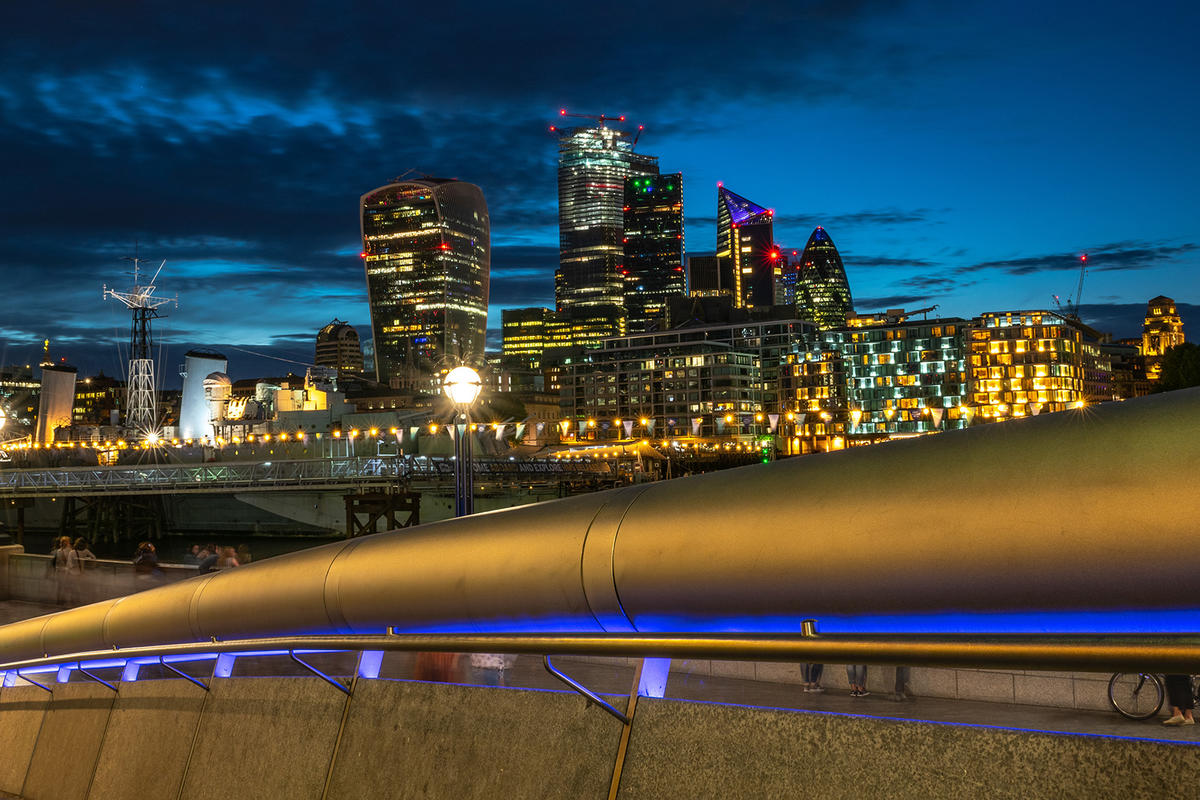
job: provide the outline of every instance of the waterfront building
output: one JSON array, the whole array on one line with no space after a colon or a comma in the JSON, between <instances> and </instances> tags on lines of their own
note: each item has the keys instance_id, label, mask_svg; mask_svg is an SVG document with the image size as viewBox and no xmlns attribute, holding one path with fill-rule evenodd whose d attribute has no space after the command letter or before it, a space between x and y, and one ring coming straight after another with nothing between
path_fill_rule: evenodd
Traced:
<instances>
[{"instance_id":1,"label":"waterfront building","mask_svg":"<svg viewBox=\"0 0 1200 800\"><path fill-rule=\"evenodd\" d=\"M346 322L335 318L318 332L316 339L314 365L321 367L325 367L335 370L340 374L347 373L361 373L363 366L363 354L357 331Z\"/></svg>"},{"instance_id":2,"label":"waterfront building","mask_svg":"<svg viewBox=\"0 0 1200 800\"><path fill-rule=\"evenodd\" d=\"M1177 312L1175 302L1170 298L1160 295L1149 301L1143 327L1142 346L1142 354L1146 360L1147 377L1151 381L1158 381L1161 376L1161 358L1167 349L1184 342L1183 324L1181 316Z\"/></svg>"},{"instance_id":3,"label":"waterfront building","mask_svg":"<svg viewBox=\"0 0 1200 800\"><path fill-rule=\"evenodd\" d=\"M627 314L627 330L632 333L664 329L668 327L667 310L671 298L685 295L682 173L654 175L637 175L626 178L624 194L624 257L620 272L623 279L623 304Z\"/></svg>"},{"instance_id":4,"label":"waterfront building","mask_svg":"<svg viewBox=\"0 0 1200 800\"><path fill-rule=\"evenodd\" d=\"M504 366L512 368L536 369L540 367L543 353L547 346L550 323L553 313L550 309L542 307L530 307L528 308L507 308L502 310L502 343L501 360Z\"/></svg>"},{"instance_id":5,"label":"waterfront building","mask_svg":"<svg viewBox=\"0 0 1200 800\"><path fill-rule=\"evenodd\" d=\"M482 364L485 345L490 263L490 231L487 205L481 190L472 184L450 179L424 178L399 181L370 191L361 197L361 226L377 380L392 387L436 392L440 370L463 363Z\"/></svg>"},{"instance_id":6,"label":"waterfront building","mask_svg":"<svg viewBox=\"0 0 1200 800\"><path fill-rule=\"evenodd\" d=\"M1102 343L1100 347L1109 360L1113 393L1117 399L1127 399L1144 396L1150 394L1150 383L1146 369L1146 359L1140 354L1143 343L1141 338Z\"/></svg>"},{"instance_id":7,"label":"waterfront building","mask_svg":"<svg viewBox=\"0 0 1200 800\"><path fill-rule=\"evenodd\" d=\"M683 437L745 441L774 434L780 420L778 385L779 366L784 355L814 331L811 324L795 320L766 320L728 324L683 326L669 331L634 334L606 339L602 349L588 352L565 367L562 382L563 403L570 431L579 439L596 440L649 437Z\"/></svg>"},{"instance_id":8,"label":"waterfront building","mask_svg":"<svg viewBox=\"0 0 1200 800\"><path fill-rule=\"evenodd\" d=\"M733 192L718 183L717 214L717 257L730 257L734 283L733 290L736 305L747 307L769 306L775 304L775 273L782 256L773 239L773 212Z\"/></svg>"},{"instance_id":9,"label":"waterfront building","mask_svg":"<svg viewBox=\"0 0 1200 800\"><path fill-rule=\"evenodd\" d=\"M811 235L801 256L797 284L796 299L802 319L810 319L822 329L840 327L846 324L847 315L853 313L853 301L843 263L836 247L823 227L817 227Z\"/></svg>"},{"instance_id":10,"label":"waterfront building","mask_svg":"<svg viewBox=\"0 0 1200 800\"><path fill-rule=\"evenodd\" d=\"M19 438L30 433L36 424L36 414L39 402L40 380L34 376L32 364L21 365L0 365L0 412L6 422L0 432L0 438L5 439Z\"/></svg>"},{"instance_id":11,"label":"waterfront building","mask_svg":"<svg viewBox=\"0 0 1200 800\"><path fill-rule=\"evenodd\" d=\"M625 180L632 176L658 175L657 157L634 152L631 134L602 125L595 127L577 127L560 131L558 169L560 251L560 266L555 275L556 309L561 312L578 306L622 306L624 285L620 270L624 257L623 243Z\"/></svg>"},{"instance_id":12,"label":"waterfront building","mask_svg":"<svg viewBox=\"0 0 1200 800\"><path fill-rule=\"evenodd\" d=\"M780 383L787 411L794 416L794 432L787 451L797 453L835 449L852 445L964 427L967 423L962 412L967 396L966 356L970 323L965 319L907 320L902 312L888 322L825 330L808 340L807 346L787 356Z\"/></svg>"},{"instance_id":13,"label":"waterfront building","mask_svg":"<svg viewBox=\"0 0 1200 800\"><path fill-rule=\"evenodd\" d=\"M1087 404L1089 393L1100 396L1101 390L1085 386L1085 375L1103 371L1102 364L1092 361L1100 355L1098 346L1094 354L1090 345L1097 344L1087 328L1076 320L1045 310L986 312L973 320L970 347L970 403L974 411L986 419L1000 419L1058 411ZM1093 376L1089 382L1099 384L1100 380Z\"/></svg>"}]
</instances>

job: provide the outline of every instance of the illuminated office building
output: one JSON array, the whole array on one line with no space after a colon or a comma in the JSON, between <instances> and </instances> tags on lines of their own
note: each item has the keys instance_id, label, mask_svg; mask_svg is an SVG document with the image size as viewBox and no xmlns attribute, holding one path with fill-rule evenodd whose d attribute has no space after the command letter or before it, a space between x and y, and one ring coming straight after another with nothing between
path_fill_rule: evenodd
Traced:
<instances>
[{"instance_id":1,"label":"illuminated office building","mask_svg":"<svg viewBox=\"0 0 1200 800\"><path fill-rule=\"evenodd\" d=\"M685 296L682 177L681 173L660 175L639 175L626 178L624 198L624 257L620 272L623 279L623 305L627 313L627 329L631 333L666 329L667 325L667 311L671 298Z\"/></svg>"},{"instance_id":2,"label":"illuminated office building","mask_svg":"<svg viewBox=\"0 0 1200 800\"><path fill-rule=\"evenodd\" d=\"M538 368L548 341L550 323L553 313L550 309L539 307L526 308L502 309L502 364L507 367L534 369Z\"/></svg>"},{"instance_id":3,"label":"illuminated office building","mask_svg":"<svg viewBox=\"0 0 1200 800\"><path fill-rule=\"evenodd\" d=\"M734 280L731 256L695 255L687 258L688 292L689 297L734 297Z\"/></svg>"},{"instance_id":4,"label":"illuminated office building","mask_svg":"<svg viewBox=\"0 0 1200 800\"><path fill-rule=\"evenodd\" d=\"M853 313L853 302L844 267L840 255L830 237L823 228L817 227L810 236L801 257L797 279L796 300L803 318L812 320L822 329L844 326L848 314Z\"/></svg>"},{"instance_id":5,"label":"illuminated office building","mask_svg":"<svg viewBox=\"0 0 1200 800\"><path fill-rule=\"evenodd\" d=\"M1184 342L1183 324L1181 316L1177 312L1175 303L1170 297L1158 296L1149 301L1144 323L1141 350L1146 363L1147 378L1153 382L1161 378L1161 359L1167 349Z\"/></svg>"},{"instance_id":6,"label":"illuminated office building","mask_svg":"<svg viewBox=\"0 0 1200 800\"><path fill-rule=\"evenodd\" d=\"M426 178L401 181L372 190L361 197L361 227L377 379L396 388L436 391L437 371L464 363L482 365L484 354L489 285L490 241L488 209L482 191L473 184L448 179Z\"/></svg>"},{"instance_id":7,"label":"illuminated office building","mask_svg":"<svg viewBox=\"0 0 1200 800\"><path fill-rule=\"evenodd\" d=\"M546 343L547 357L551 358L567 350L600 348L606 338L626 334L626 323L624 311L621 307L602 305L569 308L555 313L548 318L546 330Z\"/></svg>"},{"instance_id":8,"label":"illuminated office building","mask_svg":"<svg viewBox=\"0 0 1200 800\"><path fill-rule=\"evenodd\" d=\"M758 205L718 184L717 207L717 257L730 257L733 276L735 305L742 307L754 307L769 306L775 303L775 274L782 256L773 239L773 211Z\"/></svg>"},{"instance_id":9,"label":"illuminated office building","mask_svg":"<svg viewBox=\"0 0 1200 800\"><path fill-rule=\"evenodd\" d=\"M621 306L624 298L624 282L620 271L624 258L623 244L625 180L632 176L658 175L657 157L634 153L630 133L602 126L596 127L578 127L561 131L559 142L558 182L559 196L560 264L555 276L556 310L562 311L578 306Z\"/></svg>"}]
</instances>

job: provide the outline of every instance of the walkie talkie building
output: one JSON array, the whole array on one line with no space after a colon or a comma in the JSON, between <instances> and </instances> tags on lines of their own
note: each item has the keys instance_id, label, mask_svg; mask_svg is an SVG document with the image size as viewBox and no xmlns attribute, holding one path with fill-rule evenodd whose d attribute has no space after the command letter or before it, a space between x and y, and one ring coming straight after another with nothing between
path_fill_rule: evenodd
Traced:
<instances>
[{"instance_id":1,"label":"walkie talkie building","mask_svg":"<svg viewBox=\"0 0 1200 800\"><path fill-rule=\"evenodd\" d=\"M361 197L361 231L373 336L377 379L396 388L435 391L439 369L463 364L482 365L484 357L490 269L490 229L487 205L479 186L451 179L424 178L397 182L370 191Z\"/></svg>"}]
</instances>

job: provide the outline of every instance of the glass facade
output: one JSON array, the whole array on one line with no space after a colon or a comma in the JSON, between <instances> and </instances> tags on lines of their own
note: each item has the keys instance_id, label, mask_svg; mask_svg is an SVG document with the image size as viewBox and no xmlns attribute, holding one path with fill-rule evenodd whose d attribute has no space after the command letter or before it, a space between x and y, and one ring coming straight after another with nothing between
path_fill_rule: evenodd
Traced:
<instances>
[{"instance_id":1,"label":"glass facade","mask_svg":"<svg viewBox=\"0 0 1200 800\"><path fill-rule=\"evenodd\" d=\"M502 309L502 364L507 367L534 369L538 368L548 341L550 319L554 313L549 309L537 307L531 308Z\"/></svg>"},{"instance_id":2,"label":"glass facade","mask_svg":"<svg viewBox=\"0 0 1200 800\"><path fill-rule=\"evenodd\" d=\"M620 274L623 279L623 304L627 313L627 330L632 333L667 329L668 304L672 298L685 295L682 173L652 176L634 176L626 179L624 197L624 259Z\"/></svg>"},{"instance_id":3,"label":"glass facade","mask_svg":"<svg viewBox=\"0 0 1200 800\"><path fill-rule=\"evenodd\" d=\"M731 256L700 255L688 257L688 292L691 297L733 296L734 281Z\"/></svg>"},{"instance_id":4,"label":"glass facade","mask_svg":"<svg viewBox=\"0 0 1200 800\"><path fill-rule=\"evenodd\" d=\"M822 329L845 326L847 315L853 312L853 302L844 267L840 255L830 237L821 227L817 227L810 237L802 254L797 281L798 287L796 298L801 318L813 320Z\"/></svg>"},{"instance_id":5,"label":"glass facade","mask_svg":"<svg viewBox=\"0 0 1200 800\"><path fill-rule=\"evenodd\" d=\"M739 307L754 307L769 306L775 303L776 285L776 272L781 266L782 257L773 239L773 212L719 185L717 207L717 257L731 257L734 286L735 305Z\"/></svg>"},{"instance_id":6,"label":"glass facade","mask_svg":"<svg viewBox=\"0 0 1200 800\"><path fill-rule=\"evenodd\" d=\"M361 199L361 226L377 379L396 388L434 391L439 370L465 363L483 365L490 271L490 233L488 211L482 191L475 185L458 181L432 178L393 183L368 192Z\"/></svg>"},{"instance_id":7,"label":"glass facade","mask_svg":"<svg viewBox=\"0 0 1200 800\"><path fill-rule=\"evenodd\" d=\"M624 282L620 273L624 257L623 243L625 180L631 176L658 174L657 158L633 152L630 133L606 127L581 127L563 130L559 143L558 187L559 194L560 265L555 277L556 305L559 312L575 306L622 305Z\"/></svg>"}]
</instances>

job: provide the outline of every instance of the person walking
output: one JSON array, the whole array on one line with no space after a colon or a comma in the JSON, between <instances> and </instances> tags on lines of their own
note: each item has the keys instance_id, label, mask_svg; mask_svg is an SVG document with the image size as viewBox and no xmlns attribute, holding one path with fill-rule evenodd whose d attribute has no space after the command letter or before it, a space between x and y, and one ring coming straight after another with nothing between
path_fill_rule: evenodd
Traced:
<instances>
[{"instance_id":1,"label":"person walking","mask_svg":"<svg viewBox=\"0 0 1200 800\"><path fill-rule=\"evenodd\" d=\"M1173 726L1187 726L1196 724L1193 717L1194 697L1190 676L1185 674L1165 674L1165 686L1168 697L1168 701L1172 709L1172 716L1163 722L1164 725Z\"/></svg>"},{"instance_id":2,"label":"person walking","mask_svg":"<svg viewBox=\"0 0 1200 800\"><path fill-rule=\"evenodd\" d=\"M61 536L57 541L57 545L52 554L53 573L56 581L56 603L60 605L78 605L78 581L80 573L79 558L69 536Z\"/></svg>"},{"instance_id":3,"label":"person walking","mask_svg":"<svg viewBox=\"0 0 1200 800\"><path fill-rule=\"evenodd\" d=\"M894 691L890 699L896 701L912 700L912 688L910 682L911 672L911 668L907 666L897 666L895 676Z\"/></svg>"},{"instance_id":4,"label":"person walking","mask_svg":"<svg viewBox=\"0 0 1200 800\"><path fill-rule=\"evenodd\" d=\"M239 562L237 558L235 548L231 546L226 546L221 548L220 555L217 560L215 568L219 570L229 569L240 566Z\"/></svg>"},{"instance_id":5,"label":"person walking","mask_svg":"<svg viewBox=\"0 0 1200 800\"><path fill-rule=\"evenodd\" d=\"M82 537L77 537L74 542L73 546L78 564L78 574L76 578L76 589L79 602L91 602L93 598L88 588L90 581L86 574L89 568L85 566L89 561L96 562L96 555L90 550L89 543Z\"/></svg>"}]
</instances>

